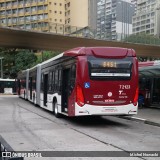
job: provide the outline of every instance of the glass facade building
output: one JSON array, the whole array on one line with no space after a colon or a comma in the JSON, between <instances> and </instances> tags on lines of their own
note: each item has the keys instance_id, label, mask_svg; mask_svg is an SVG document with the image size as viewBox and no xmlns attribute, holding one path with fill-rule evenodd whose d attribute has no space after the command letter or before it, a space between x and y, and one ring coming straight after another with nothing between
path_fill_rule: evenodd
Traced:
<instances>
[{"instance_id":1,"label":"glass facade building","mask_svg":"<svg viewBox=\"0 0 160 160\"><path fill-rule=\"evenodd\" d=\"M134 14L135 9L135 5L130 2L132 1L128 0L97 0L97 36L100 38L102 38L110 40L120 40L124 38L130 34L132 34L132 17Z\"/></svg>"}]
</instances>

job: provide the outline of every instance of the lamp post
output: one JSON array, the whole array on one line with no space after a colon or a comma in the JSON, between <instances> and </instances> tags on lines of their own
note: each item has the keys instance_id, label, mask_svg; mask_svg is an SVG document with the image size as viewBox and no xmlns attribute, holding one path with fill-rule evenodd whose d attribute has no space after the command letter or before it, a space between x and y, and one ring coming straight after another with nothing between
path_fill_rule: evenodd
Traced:
<instances>
[{"instance_id":1,"label":"lamp post","mask_svg":"<svg viewBox=\"0 0 160 160\"><path fill-rule=\"evenodd\" d=\"M4 58L5 57L0 57L1 63L1 78L3 78L3 68L2 61Z\"/></svg>"}]
</instances>

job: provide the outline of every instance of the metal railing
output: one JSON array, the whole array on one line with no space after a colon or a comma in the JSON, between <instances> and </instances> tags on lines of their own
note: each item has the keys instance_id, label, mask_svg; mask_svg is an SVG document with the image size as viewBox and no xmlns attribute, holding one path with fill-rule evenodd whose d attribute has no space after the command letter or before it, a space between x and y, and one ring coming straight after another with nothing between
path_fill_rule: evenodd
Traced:
<instances>
[{"instance_id":1,"label":"metal railing","mask_svg":"<svg viewBox=\"0 0 160 160\"><path fill-rule=\"evenodd\" d=\"M26 30L33 31L46 32L64 35L69 36L81 37L86 38L103 40L116 41L120 42L124 42L140 44L158 45L160 45L160 38L146 34L131 34L133 35L128 34L112 32L110 33L101 32L101 33L89 27L79 27L61 24L55 23L48 23L47 21L37 20L28 21L28 20L10 22L2 22L0 19L0 27L3 27L16 28L20 30Z\"/></svg>"}]
</instances>

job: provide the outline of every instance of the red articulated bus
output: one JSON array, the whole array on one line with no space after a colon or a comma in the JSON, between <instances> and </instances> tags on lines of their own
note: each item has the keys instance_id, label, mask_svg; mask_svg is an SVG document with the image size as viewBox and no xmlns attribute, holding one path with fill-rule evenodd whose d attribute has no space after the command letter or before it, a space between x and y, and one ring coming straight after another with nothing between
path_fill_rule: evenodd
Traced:
<instances>
[{"instance_id":1,"label":"red articulated bus","mask_svg":"<svg viewBox=\"0 0 160 160\"><path fill-rule=\"evenodd\" d=\"M22 86L29 86L25 88L26 94L25 97L32 97L32 92L31 88L34 88L34 103L46 109L54 112L56 117L60 116L62 114L69 116L77 116L100 115L133 115L137 114L138 102L138 63L134 49L121 48L103 47L82 47L69 50L38 65L34 67L35 74L32 69L28 69L25 77L21 75L18 76L19 83L21 83L21 77L24 81L25 78L26 85ZM34 87L30 86L34 83L29 82L34 79L36 82ZM24 98L24 95L24 94L19 95ZM34 74L34 78L30 76ZM29 72L32 71L32 74Z\"/></svg>"},{"instance_id":2,"label":"red articulated bus","mask_svg":"<svg viewBox=\"0 0 160 160\"><path fill-rule=\"evenodd\" d=\"M157 60L155 61L139 62L139 96L139 106L150 106L159 105L160 103L160 60Z\"/></svg>"}]
</instances>

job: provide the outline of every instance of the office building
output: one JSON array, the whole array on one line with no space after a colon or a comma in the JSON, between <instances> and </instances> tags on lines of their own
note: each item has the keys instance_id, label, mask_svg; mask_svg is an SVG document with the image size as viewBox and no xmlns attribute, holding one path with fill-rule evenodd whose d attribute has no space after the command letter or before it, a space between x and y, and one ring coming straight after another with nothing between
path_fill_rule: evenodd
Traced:
<instances>
[{"instance_id":1,"label":"office building","mask_svg":"<svg viewBox=\"0 0 160 160\"><path fill-rule=\"evenodd\" d=\"M90 10L88 9L92 2L91 0L1 0L0 3L0 25L3 26L14 27L18 27L24 29L32 29L44 31L61 32L69 31L73 30L77 30L77 28L75 27L81 28L89 26L91 23L89 19L89 14L91 14Z\"/></svg>"},{"instance_id":2,"label":"office building","mask_svg":"<svg viewBox=\"0 0 160 160\"><path fill-rule=\"evenodd\" d=\"M137 9L137 0L131 0L131 3L135 5L135 13Z\"/></svg>"},{"instance_id":3,"label":"office building","mask_svg":"<svg viewBox=\"0 0 160 160\"><path fill-rule=\"evenodd\" d=\"M160 37L160 5L160 1L158 0L137 0L137 9L136 13L133 17L133 22L132 20L133 28L133 34L145 34L154 35L158 37Z\"/></svg>"},{"instance_id":4,"label":"office building","mask_svg":"<svg viewBox=\"0 0 160 160\"><path fill-rule=\"evenodd\" d=\"M135 5L136 7L137 5L137 0L131 0L131 3Z\"/></svg>"},{"instance_id":5,"label":"office building","mask_svg":"<svg viewBox=\"0 0 160 160\"><path fill-rule=\"evenodd\" d=\"M132 34L132 17L134 13L135 7L135 5L130 2L132 1L128 0L97 0L97 37L112 40L120 40L124 38L130 34Z\"/></svg>"}]
</instances>

